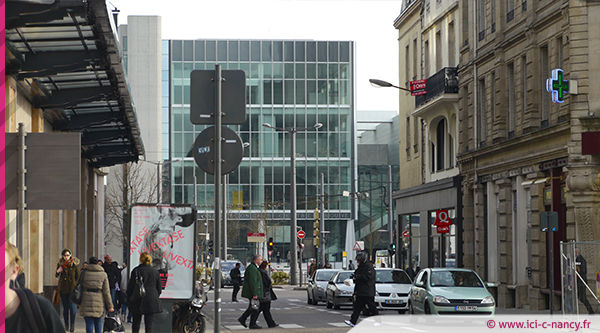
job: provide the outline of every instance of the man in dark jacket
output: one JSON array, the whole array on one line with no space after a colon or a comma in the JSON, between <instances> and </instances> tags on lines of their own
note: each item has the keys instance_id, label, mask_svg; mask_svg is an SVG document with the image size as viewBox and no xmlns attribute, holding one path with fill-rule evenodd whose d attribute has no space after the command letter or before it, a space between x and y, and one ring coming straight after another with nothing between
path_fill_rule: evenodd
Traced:
<instances>
[{"instance_id":1,"label":"man in dark jacket","mask_svg":"<svg viewBox=\"0 0 600 333\"><path fill-rule=\"evenodd\" d=\"M117 262L113 262L111 256L107 254L104 258L106 259L102 265L108 277L109 283L110 292L113 303L113 307L117 307L116 296L116 284L120 279L120 271Z\"/></svg>"},{"instance_id":2,"label":"man in dark jacket","mask_svg":"<svg viewBox=\"0 0 600 333\"><path fill-rule=\"evenodd\" d=\"M592 306L588 300L586 295L587 291L587 262L585 258L580 254L579 248L575 248L576 262L576 270L579 274L581 276L577 278L577 292L579 301L583 303L587 310L590 315L595 313Z\"/></svg>"},{"instance_id":3,"label":"man in dark jacket","mask_svg":"<svg viewBox=\"0 0 600 333\"><path fill-rule=\"evenodd\" d=\"M237 295L240 289L240 285L242 284L240 268L241 267L241 263L237 262L235 266L230 272L230 275L233 286L232 301L233 302L238 302L237 297Z\"/></svg>"},{"instance_id":4,"label":"man in dark jacket","mask_svg":"<svg viewBox=\"0 0 600 333\"><path fill-rule=\"evenodd\" d=\"M355 258L358 266L353 275L354 285L355 283L354 294L353 312L350 320L343 321L348 325L352 327L356 325L360 314L366 304L372 315L379 315L378 311L375 302L374 302L376 277L374 267L368 262L367 255L363 252L359 252Z\"/></svg>"},{"instance_id":5,"label":"man in dark jacket","mask_svg":"<svg viewBox=\"0 0 600 333\"><path fill-rule=\"evenodd\" d=\"M249 264L245 271L245 277L242 290L242 297L249 298L249 305L247 309L238 320L242 326L247 327L245 323L248 316L250 316L250 329L260 329L261 327L256 324L259 312L252 309L251 304L251 300L255 299L262 300L264 297L262 276L259 270L259 267L262 262L262 256L258 255L253 255L253 262Z\"/></svg>"}]
</instances>

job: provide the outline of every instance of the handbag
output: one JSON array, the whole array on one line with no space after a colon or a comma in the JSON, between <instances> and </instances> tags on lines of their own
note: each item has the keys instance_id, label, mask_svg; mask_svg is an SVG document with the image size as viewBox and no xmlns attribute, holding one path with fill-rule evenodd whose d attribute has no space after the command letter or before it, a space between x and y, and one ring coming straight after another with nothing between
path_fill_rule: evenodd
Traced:
<instances>
[{"instance_id":1,"label":"handbag","mask_svg":"<svg viewBox=\"0 0 600 333\"><path fill-rule=\"evenodd\" d=\"M71 301L72 302L77 305L80 305L82 301L83 289L83 287L81 283L85 274L85 270L80 277L75 287L71 293L69 297Z\"/></svg>"},{"instance_id":2,"label":"handbag","mask_svg":"<svg viewBox=\"0 0 600 333\"><path fill-rule=\"evenodd\" d=\"M257 299L251 299L250 302L250 306L253 311L259 311L260 305L260 301Z\"/></svg>"},{"instance_id":3,"label":"handbag","mask_svg":"<svg viewBox=\"0 0 600 333\"><path fill-rule=\"evenodd\" d=\"M130 299L131 302L136 302L144 297L146 293L145 287L143 281L143 277L139 275L139 272L137 272L135 280L135 284L132 295Z\"/></svg>"},{"instance_id":4,"label":"handbag","mask_svg":"<svg viewBox=\"0 0 600 333\"><path fill-rule=\"evenodd\" d=\"M265 296L264 297L260 302L265 303L271 302L271 295L270 291L266 291L268 292L265 292Z\"/></svg>"}]
</instances>

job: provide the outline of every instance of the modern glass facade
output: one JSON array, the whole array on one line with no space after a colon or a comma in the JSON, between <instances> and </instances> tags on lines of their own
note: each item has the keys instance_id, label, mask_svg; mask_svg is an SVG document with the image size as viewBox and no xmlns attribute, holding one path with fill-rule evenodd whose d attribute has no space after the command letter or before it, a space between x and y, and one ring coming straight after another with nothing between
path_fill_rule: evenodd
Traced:
<instances>
[{"instance_id":1,"label":"modern glass facade","mask_svg":"<svg viewBox=\"0 0 600 333\"><path fill-rule=\"evenodd\" d=\"M354 44L348 41L262 40L170 40L163 43L163 88L163 135L168 135L168 168L171 174L167 195L172 203L196 203L200 210L205 210L211 217L214 203L214 179L196 166L191 151L195 138L207 126L190 124L190 72L197 69L213 70L216 63L224 70L241 69L245 71L247 82L247 122L242 125L229 125L249 146L245 151L242 163L228 178L227 200L230 219L238 219L240 228L255 233L252 220L266 220L265 230L269 237L274 237L276 251L281 252L284 260L289 241L290 183L290 134L263 127L264 122L276 127L309 127L321 122L324 127L297 133L296 162L298 224L307 233L305 257L317 255L312 252L313 211L317 206L320 174L325 173L325 195L336 196L345 191L353 191L355 143L354 110ZM326 253L340 259L344 246L346 223L352 216L352 204L349 198L332 197L326 204L326 224L329 231ZM241 230L237 239L228 239L229 247L248 247L245 230ZM194 199L194 183L197 188Z\"/></svg>"}]
</instances>

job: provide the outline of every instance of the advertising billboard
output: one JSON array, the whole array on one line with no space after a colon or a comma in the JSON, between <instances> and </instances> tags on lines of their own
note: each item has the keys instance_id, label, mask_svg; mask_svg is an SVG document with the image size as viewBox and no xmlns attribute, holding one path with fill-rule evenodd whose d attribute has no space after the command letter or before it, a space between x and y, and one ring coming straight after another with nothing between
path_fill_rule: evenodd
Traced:
<instances>
[{"instance_id":1,"label":"advertising billboard","mask_svg":"<svg viewBox=\"0 0 600 333\"><path fill-rule=\"evenodd\" d=\"M130 211L131 220L130 227L130 271L139 264L140 255L144 252L149 253L153 259L152 266L159 271L163 290L160 298L165 299L188 299L192 296L195 276L195 250L196 246L195 231L196 212L190 205L160 205L134 204Z\"/></svg>"}]
</instances>

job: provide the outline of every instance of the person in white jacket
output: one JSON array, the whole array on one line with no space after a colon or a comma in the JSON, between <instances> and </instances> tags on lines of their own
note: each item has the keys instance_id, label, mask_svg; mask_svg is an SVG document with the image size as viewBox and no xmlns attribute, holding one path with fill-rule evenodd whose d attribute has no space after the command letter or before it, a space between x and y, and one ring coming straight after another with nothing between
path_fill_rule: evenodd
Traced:
<instances>
[{"instance_id":1,"label":"person in white jacket","mask_svg":"<svg viewBox=\"0 0 600 333\"><path fill-rule=\"evenodd\" d=\"M124 322L127 317L127 323L132 323L132 315L130 311L128 316L127 313L127 307L128 303L126 294L127 290L128 278L128 272L126 263L122 263L121 278L119 282L121 297L121 305L122 303L121 311L121 315Z\"/></svg>"}]
</instances>

